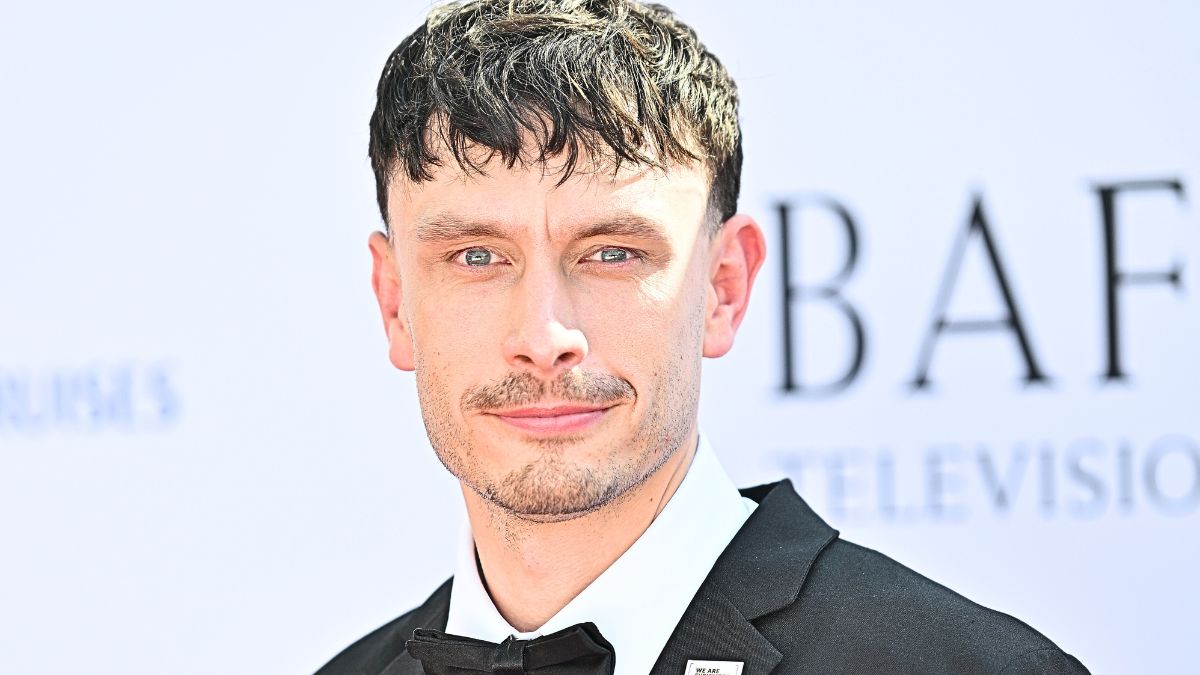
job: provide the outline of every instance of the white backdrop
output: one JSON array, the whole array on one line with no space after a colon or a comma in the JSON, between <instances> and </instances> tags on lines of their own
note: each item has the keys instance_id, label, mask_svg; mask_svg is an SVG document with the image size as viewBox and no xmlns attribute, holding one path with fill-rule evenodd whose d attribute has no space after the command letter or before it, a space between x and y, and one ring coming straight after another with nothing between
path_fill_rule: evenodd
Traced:
<instances>
[{"instance_id":1,"label":"white backdrop","mask_svg":"<svg viewBox=\"0 0 1200 675\"><path fill-rule=\"evenodd\" d=\"M772 247L733 353L706 364L701 422L734 479L743 486L791 476L812 505L848 538L879 549L978 601L1025 619L1100 673L1192 671L1200 588L1199 280L1200 196L1200 10L1188 2L949 3L677 2L673 3L739 79L747 144L742 209L760 218ZM420 601L449 573L461 498L428 447L411 376L390 369L368 284L367 234L379 223L365 150L375 83L386 55L424 16L425 3L8 2L0 27L0 673L310 673L350 641ZM1118 364L1109 356L1105 251L1115 250ZM845 307L862 321L862 366L840 392L819 389L846 374L857 345ZM791 300L785 313L780 204L788 209ZM834 279L850 253L837 204L852 221L859 245L847 275ZM920 358L932 324L944 314L927 369ZM785 390L785 316L791 332L792 390ZM1110 188L1112 244L1106 248L1102 190ZM1030 357L1010 322L1001 275Z\"/></svg>"}]
</instances>

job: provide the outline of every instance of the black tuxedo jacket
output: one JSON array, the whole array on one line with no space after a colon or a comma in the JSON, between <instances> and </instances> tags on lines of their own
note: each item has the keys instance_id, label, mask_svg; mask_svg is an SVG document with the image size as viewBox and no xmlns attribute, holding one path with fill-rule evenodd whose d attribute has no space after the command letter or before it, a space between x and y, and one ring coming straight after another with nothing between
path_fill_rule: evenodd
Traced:
<instances>
[{"instance_id":1,"label":"black tuxedo jacket","mask_svg":"<svg viewBox=\"0 0 1200 675\"><path fill-rule=\"evenodd\" d=\"M1007 615L982 607L878 553L838 538L838 533L819 518L785 481L741 491L760 504L713 566L657 660L652 675L682 675L689 659L744 662L743 675L812 673L1087 673L1085 666L1029 626ZM422 605L364 637L327 663L316 675L421 675L421 663L407 654L405 644L416 628L446 628L452 579L447 581Z\"/></svg>"}]
</instances>

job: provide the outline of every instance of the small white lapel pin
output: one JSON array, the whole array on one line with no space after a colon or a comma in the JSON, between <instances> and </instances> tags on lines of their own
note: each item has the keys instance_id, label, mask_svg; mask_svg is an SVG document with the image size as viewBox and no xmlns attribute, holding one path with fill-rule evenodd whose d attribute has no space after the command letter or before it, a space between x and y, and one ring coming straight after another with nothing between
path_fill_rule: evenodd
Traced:
<instances>
[{"instance_id":1,"label":"small white lapel pin","mask_svg":"<svg viewBox=\"0 0 1200 675\"><path fill-rule=\"evenodd\" d=\"M730 661L690 660L686 664L684 675L741 675L744 662Z\"/></svg>"}]
</instances>

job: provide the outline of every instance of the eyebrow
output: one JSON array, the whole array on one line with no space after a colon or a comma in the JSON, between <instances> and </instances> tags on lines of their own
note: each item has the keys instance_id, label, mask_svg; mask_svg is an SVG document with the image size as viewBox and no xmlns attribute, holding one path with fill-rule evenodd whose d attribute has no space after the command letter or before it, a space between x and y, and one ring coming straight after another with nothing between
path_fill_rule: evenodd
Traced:
<instances>
[{"instance_id":1,"label":"eyebrow","mask_svg":"<svg viewBox=\"0 0 1200 675\"><path fill-rule=\"evenodd\" d=\"M493 223L464 219L453 216L440 216L418 222L414 234L417 241L423 244L433 244L478 238L514 239L512 230ZM577 227L567 233L570 240L579 240L604 236L630 237L660 243L668 242L666 231L660 224L646 217L632 214L622 214Z\"/></svg>"},{"instance_id":2,"label":"eyebrow","mask_svg":"<svg viewBox=\"0 0 1200 675\"><path fill-rule=\"evenodd\" d=\"M647 218L631 214L624 214L619 216L583 226L575 230L572 234L572 240L579 240L602 236L609 236L628 237L662 243L668 243L668 238L665 229L657 222Z\"/></svg>"},{"instance_id":3,"label":"eyebrow","mask_svg":"<svg viewBox=\"0 0 1200 675\"><path fill-rule=\"evenodd\" d=\"M509 232L504 228L490 223L466 220L451 216L439 216L427 220L419 221L415 229L414 236L419 243L439 243L472 238L509 238Z\"/></svg>"}]
</instances>

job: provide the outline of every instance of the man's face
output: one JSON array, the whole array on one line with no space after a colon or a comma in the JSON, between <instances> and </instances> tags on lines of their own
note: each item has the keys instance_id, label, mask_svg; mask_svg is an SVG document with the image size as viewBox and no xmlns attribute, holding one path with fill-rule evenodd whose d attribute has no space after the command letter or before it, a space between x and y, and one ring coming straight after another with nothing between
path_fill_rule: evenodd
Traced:
<instances>
[{"instance_id":1,"label":"man's face","mask_svg":"<svg viewBox=\"0 0 1200 675\"><path fill-rule=\"evenodd\" d=\"M575 174L565 183L539 166L507 168L492 161L486 175L466 177L447 161L430 182L392 184L389 207L392 239L376 235L371 242L375 260L374 283L389 334L391 360L398 368L415 371L422 416L433 448L448 469L481 497L520 516L564 518L594 510L644 481L691 436L697 412L702 356L723 353L729 345L706 345L706 318L718 300L710 282L710 245L704 231L709 178L700 167L677 167L668 172L630 168L619 173ZM561 415L565 406L582 412Z\"/></svg>"}]
</instances>

